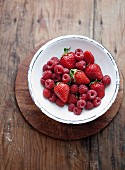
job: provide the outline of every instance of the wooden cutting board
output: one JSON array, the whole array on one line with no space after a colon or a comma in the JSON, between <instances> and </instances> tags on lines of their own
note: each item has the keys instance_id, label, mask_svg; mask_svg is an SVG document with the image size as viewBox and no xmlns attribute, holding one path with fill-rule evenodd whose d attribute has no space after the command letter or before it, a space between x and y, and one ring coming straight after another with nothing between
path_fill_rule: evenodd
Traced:
<instances>
[{"instance_id":1,"label":"wooden cutting board","mask_svg":"<svg viewBox=\"0 0 125 170\"><path fill-rule=\"evenodd\" d=\"M15 89L16 99L21 112L27 121L36 129L40 132L54 138L68 140L74 140L84 138L95 134L107 126L116 115L120 106L123 96L123 78L121 74L120 88L116 99L114 103L108 111L103 115L97 119L91 122L83 124L77 125L66 124L58 122L48 117L43 113L39 110L32 100L29 93L27 79L28 68L33 56L40 46L39 46L28 56L24 60L19 66L16 79L15 85Z\"/></svg>"}]
</instances>

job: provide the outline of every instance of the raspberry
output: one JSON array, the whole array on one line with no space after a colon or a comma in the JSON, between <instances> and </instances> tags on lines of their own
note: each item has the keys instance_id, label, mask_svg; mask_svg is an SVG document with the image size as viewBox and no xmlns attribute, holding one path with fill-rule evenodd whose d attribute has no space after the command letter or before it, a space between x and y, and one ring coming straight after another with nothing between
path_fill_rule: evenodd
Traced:
<instances>
[{"instance_id":1,"label":"raspberry","mask_svg":"<svg viewBox=\"0 0 125 170\"><path fill-rule=\"evenodd\" d=\"M59 63L59 59L57 57L53 57L50 59L55 61L55 64L58 64Z\"/></svg>"},{"instance_id":2,"label":"raspberry","mask_svg":"<svg viewBox=\"0 0 125 170\"><path fill-rule=\"evenodd\" d=\"M72 103L68 105L68 110L72 112L75 106L76 105Z\"/></svg>"},{"instance_id":3,"label":"raspberry","mask_svg":"<svg viewBox=\"0 0 125 170\"><path fill-rule=\"evenodd\" d=\"M47 79L45 82L45 87L48 89L52 89L54 86L54 81L51 79Z\"/></svg>"},{"instance_id":4,"label":"raspberry","mask_svg":"<svg viewBox=\"0 0 125 170\"><path fill-rule=\"evenodd\" d=\"M86 103L85 109L89 110L94 108L94 104L90 101L88 100Z\"/></svg>"},{"instance_id":5,"label":"raspberry","mask_svg":"<svg viewBox=\"0 0 125 170\"><path fill-rule=\"evenodd\" d=\"M74 94L70 93L69 94L67 101L68 104L72 103L76 104L78 100L78 99Z\"/></svg>"},{"instance_id":6,"label":"raspberry","mask_svg":"<svg viewBox=\"0 0 125 170\"><path fill-rule=\"evenodd\" d=\"M88 91L88 87L84 85L80 85L79 88L79 93L81 94L89 92Z\"/></svg>"},{"instance_id":7,"label":"raspberry","mask_svg":"<svg viewBox=\"0 0 125 170\"><path fill-rule=\"evenodd\" d=\"M83 110L77 107L75 107L74 106L73 111L76 115L80 115L82 111Z\"/></svg>"},{"instance_id":8,"label":"raspberry","mask_svg":"<svg viewBox=\"0 0 125 170\"><path fill-rule=\"evenodd\" d=\"M49 98L51 95L51 91L45 88L43 91L43 95L45 98Z\"/></svg>"},{"instance_id":9,"label":"raspberry","mask_svg":"<svg viewBox=\"0 0 125 170\"><path fill-rule=\"evenodd\" d=\"M111 83L111 79L110 76L106 75L104 76L103 77L102 82L105 86L110 84Z\"/></svg>"},{"instance_id":10,"label":"raspberry","mask_svg":"<svg viewBox=\"0 0 125 170\"><path fill-rule=\"evenodd\" d=\"M57 97L55 94L56 93L51 93L53 94L49 97L49 101L54 102L56 101Z\"/></svg>"},{"instance_id":11,"label":"raspberry","mask_svg":"<svg viewBox=\"0 0 125 170\"><path fill-rule=\"evenodd\" d=\"M97 107L101 104L101 98L100 97L96 97L93 101L94 106Z\"/></svg>"},{"instance_id":12,"label":"raspberry","mask_svg":"<svg viewBox=\"0 0 125 170\"><path fill-rule=\"evenodd\" d=\"M57 98L56 103L58 106L63 107L65 104L61 99Z\"/></svg>"},{"instance_id":13,"label":"raspberry","mask_svg":"<svg viewBox=\"0 0 125 170\"><path fill-rule=\"evenodd\" d=\"M75 67L80 70L84 70L86 67L86 62L82 60L78 62L76 62Z\"/></svg>"},{"instance_id":14,"label":"raspberry","mask_svg":"<svg viewBox=\"0 0 125 170\"><path fill-rule=\"evenodd\" d=\"M43 71L44 71L48 70L48 66L49 65L45 64L43 66Z\"/></svg>"},{"instance_id":15,"label":"raspberry","mask_svg":"<svg viewBox=\"0 0 125 170\"><path fill-rule=\"evenodd\" d=\"M70 89L71 93L78 93L79 88L78 85L74 84L72 85L71 85Z\"/></svg>"},{"instance_id":16,"label":"raspberry","mask_svg":"<svg viewBox=\"0 0 125 170\"><path fill-rule=\"evenodd\" d=\"M63 73L62 80L65 84L66 83L70 82L70 76L69 75L65 73L64 75Z\"/></svg>"},{"instance_id":17,"label":"raspberry","mask_svg":"<svg viewBox=\"0 0 125 170\"><path fill-rule=\"evenodd\" d=\"M86 103L86 101L84 100L78 100L77 103L77 107L81 109L83 109L85 107Z\"/></svg>"},{"instance_id":18,"label":"raspberry","mask_svg":"<svg viewBox=\"0 0 125 170\"><path fill-rule=\"evenodd\" d=\"M55 73L59 75L64 73L64 67L61 65L55 65L54 70Z\"/></svg>"},{"instance_id":19,"label":"raspberry","mask_svg":"<svg viewBox=\"0 0 125 170\"><path fill-rule=\"evenodd\" d=\"M96 97L97 96L97 92L94 90L89 90L87 93L87 98L91 100L94 100Z\"/></svg>"},{"instance_id":20,"label":"raspberry","mask_svg":"<svg viewBox=\"0 0 125 170\"><path fill-rule=\"evenodd\" d=\"M61 79L60 75L58 75L54 73L52 75L52 80L53 78L54 82L59 82Z\"/></svg>"},{"instance_id":21,"label":"raspberry","mask_svg":"<svg viewBox=\"0 0 125 170\"><path fill-rule=\"evenodd\" d=\"M53 70L55 65L56 65L54 60L50 60L47 62L48 68L48 70Z\"/></svg>"},{"instance_id":22,"label":"raspberry","mask_svg":"<svg viewBox=\"0 0 125 170\"><path fill-rule=\"evenodd\" d=\"M44 81L43 76L40 80L41 83L44 87L45 85L45 79Z\"/></svg>"},{"instance_id":23,"label":"raspberry","mask_svg":"<svg viewBox=\"0 0 125 170\"><path fill-rule=\"evenodd\" d=\"M43 78L44 80L49 79L53 78L52 77L52 71L48 70L43 73Z\"/></svg>"},{"instance_id":24,"label":"raspberry","mask_svg":"<svg viewBox=\"0 0 125 170\"><path fill-rule=\"evenodd\" d=\"M64 68L64 73L70 74L68 73L70 72L68 68Z\"/></svg>"},{"instance_id":25,"label":"raspberry","mask_svg":"<svg viewBox=\"0 0 125 170\"><path fill-rule=\"evenodd\" d=\"M81 49L77 49L76 48L75 53L79 52L83 53L83 50Z\"/></svg>"},{"instance_id":26,"label":"raspberry","mask_svg":"<svg viewBox=\"0 0 125 170\"><path fill-rule=\"evenodd\" d=\"M75 53L75 58L77 61L81 61L84 57L84 54L82 52L79 52Z\"/></svg>"},{"instance_id":27,"label":"raspberry","mask_svg":"<svg viewBox=\"0 0 125 170\"><path fill-rule=\"evenodd\" d=\"M87 94L82 94L79 99L81 100L85 100L85 102L88 98L87 99Z\"/></svg>"}]
</instances>

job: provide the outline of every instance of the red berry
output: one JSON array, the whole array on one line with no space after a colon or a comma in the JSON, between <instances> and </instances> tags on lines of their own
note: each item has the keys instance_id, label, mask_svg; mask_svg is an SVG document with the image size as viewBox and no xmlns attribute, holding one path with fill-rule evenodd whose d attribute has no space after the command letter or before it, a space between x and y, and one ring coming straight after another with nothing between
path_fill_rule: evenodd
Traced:
<instances>
[{"instance_id":1,"label":"red berry","mask_svg":"<svg viewBox=\"0 0 125 170\"><path fill-rule=\"evenodd\" d=\"M70 93L69 94L67 101L68 104L72 103L76 104L78 100L78 99L74 94Z\"/></svg>"},{"instance_id":2,"label":"red berry","mask_svg":"<svg viewBox=\"0 0 125 170\"><path fill-rule=\"evenodd\" d=\"M52 71L50 70L48 70L43 73L43 78L44 80L49 79L53 78L52 77Z\"/></svg>"},{"instance_id":3,"label":"red berry","mask_svg":"<svg viewBox=\"0 0 125 170\"><path fill-rule=\"evenodd\" d=\"M56 93L51 93L53 94L49 97L49 101L54 102L56 101L57 97L55 94Z\"/></svg>"},{"instance_id":4,"label":"red berry","mask_svg":"<svg viewBox=\"0 0 125 170\"><path fill-rule=\"evenodd\" d=\"M48 70L53 70L55 66L56 65L54 60L50 60L47 62L48 68Z\"/></svg>"},{"instance_id":5,"label":"red berry","mask_svg":"<svg viewBox=\"0 0 125 170\"><path fill-rule=\"evenodd\" d=\"M86 62L82 60L77 62L76 61L75 67L76 65L76 68L80 70L84 70L86 67Z\"/></svg>"},{"instance_id":6,"label":"red berry","mask_svg":"<svg viewBox=\"0 0 125 170\"><path fill-rule=\"evenodd\" d=\"M101 98L100 97L96 97L93 101L94 106L97 107L101 104Z\"/></svg>"},{"instance_id":7,"label":"red berry","mask_svg":"<svg viewBox=\"0 0 125 170\"><path fill-rule=\"evenodd\" d=\"M55 64L58 64L59 63L59 59L57 57L53 57L50 59L55 61Z\"/></svg>"},{"instance_id":8,"label":"red berry","mask_svg":"<svg viewBox=\"0 0 125 170\"><path fill-rule=\"evenodd\" d=\"M64 73L70 74L68 73L70 72L68 68L64 68Z\"/></svg>"},{"instance_id":9,"label":"red berry","mask_svg":"<svg viewBox=\"0 0 125 170\"><path fill-rule=\"evenodd\" d=\"M43 91L43 95L45 98L49 98L51 95L51 91L45 88Z\"/></svg>"},{"instance_id":10,"label":"red berry","mask_svg":"<svg viewBox=\"0 0 125 170\"><path fill-rule=\"evenodd\" d=\"M111 83L111 79L109 75L104 75L106 76L103 76L102 82L105 86L110 84Z\"/></svg>"},{"instance_id":11,"label":"red berry","mask_svg":"<svg viewBox=\"0 0 125 170\"><path fill-rule=\"evenodd\" d=\"M52 80L53 78L54 82L59 82L61 79L60 75L58 75L54 73L52 75Z\"/></svg>"},{"instance_id":12,"label":"red berry","mask_svg":"<svg viewBox=\"0 0 125 170\"><path fill-rule=\"evenodd\" d=\"M67 102L68 97L70 89L68 84L66 84L62 82L58 83L57 84L54 88L54 92L63 102Z\"/></svg>"},{"instance_id":13,"label":"red berry","mask_svg":"<svg viewBox=\"0 0 125 170\"><path fill-rule=\"evenodd\" d=\"M81 109L83 109L85 107L86 103L86 101L84 100L78 100L77 103L77 107Z\"/></svg>"},{"instance_id":14,"label":"red berry","mask_svg":"<svg viewBox=\"0 0 125 170\"><path fill-rule=\"evenodd\" d=\"M94 100L96 98L97 94L98 93L94 90L88 90L87 94L87 98L91 100Z\"/></svg>"},{"instance_id":15,"label":"red berry","mask_svg":"<svg viewBox=\"0 0 125 170\"><path fill-rule=\"evenodd\" d=\"M93 82L90 86L91 91L92 90L95 90L97 92L97 96L101 98L103 98L105 95L105 87L103 83L101 82Z\"/></svg>"},{"instance_id":16,"label":"red berry","mask_svg":"<svg viewBox=\"0 0 125 170\"><path fill-rule=\"evenodd\" d=\"M77 107L75 107L74 106L73 111L76 115L80 115L82 111L83 110Z\"/></svg>"},{"instance_id":17,"label":"red berry","mask_svg":"<svg viewBox=\"0 0 125 170\"><path fill-rule=\"evenodd\" d=\"M52 89L54 86L54 81L51 79L47 79L45 82L45 87L48 89Z\"/></svg>"},{"instance_id":18,"label":"red berry","mask_svg":"<svg viewBox=\"0 0 125 170\"><path fill-rule=\"evenodd\" d=\"M94 57L90 51L85 51L84 54L84 60L86 63L87 64L93 64L94 62Z\"/></svg>"},{"instance_id":19,"label":"red berry","mask_svg":"<svg viewBox=\"0 0 125 170\"><path fill-rule=\"evenodd\" d=\"M78 62L79 61L83 60L84 56L82 52L79 52L75 53L75 58Z\"/></svg>"},{"instance_id":20,"label":"red berry","mask_svg":"<svg viewBox=\"0 0 125 170\"><path fill-rule=\"evenodd\" d=\"M75 69L71 69L70 72L71 77L74 77L72 78L75 83L79 85L84 84L89 84L90 82L90 81L84 72L80 70Z\"/></svg>"},{"instance_id":21,"label":"red berry","mask_svg":"<svg viewBox=\"0 0 125 170\"><path fill-rule=\"evenodd\" d=\"M77 49L76 48L75 53L79 52L83 53L83 50L81 49Z\"/></svg>"},{"instance_id":22,"label":"red berry","mask_svg":"<svg viewBox=\"0 0 125 170\"><path fill-rule=\"evenodd\" d=\"M78 93L79 88L78 85L74 84L72 86L71 84L70 91L72 93Z\"/></svg>"},{"instance_id":23,"label":"red berry","mask_svg":"<svg viewBox=\"0 0 125 170\"><path fill-rule=\"evenodd\" d=\"M61 57L60 62L61 65L66 68L71 69L75 67L75 54L73 52L69 52L65 54Z\"/></svg>"},{"instance_id":24,"label":"red berry","mask_svg":"<svg viewBox=\"0 0 125 170\"><path fill-rule=\"evenodd\" d=\"M87 99L87 94L83 94L85 93L81 94L82 95L78 98L81 100L83 100L87 101L88 97Z\"/></svg>"},{"instance_id":25,"label":"red berry","mask_svg":"<svg viewBox=\"0 0 125 170\"><path fill-rule=\"evenodd\" d=\"M79 87L79 93L82 94L83 94L88 92L88 87L85 85L81 84Z\"/></svg>"},{"instance_id":26,"label":"red berry","mask_svg":"<svg viewBox=\"0 0 125 170\"><path fill-rule=\"evenodd\" d=\"M57 98L56 103L58 106L62 107L66 104L59 98Z\"/></svg>"},{"instance_id":27,"label":"red berry","mask_svg":"<svg viewBox=\"0 0 125 170\"><path fill-rule=\"evenodd\" d=\"M49 65L45 64L43 66L43 71L44 71L48 70L48 66Z\"/></svg>"},{"instance_id":28,"label":"red berry","mask_svg":"<svg viewBox=\"0 0 125 170\"><path fill-rule=\"evenodd\" d=\"M90 101L88 100L86 103L85 109L89 110L94 108L94 104Z\"/></svg>"},{"instance_id":29,"label":"red berry","mask_svg":"<svg viewBox=\"0 0 125 170\"><path fill-rule=\"evenodd\" d=\"M41 83L44 87L45 85L45 79L44 81L43 76L40 80Z\"/></svg>"},{"instance_id":30,"label":"red berry","mask_svg":"<svg viewBox=\"0 0 125 170\"><path fill-rule=\"evenodd\" d=\"M72 103L68 105L68 110L72 112L75 106L76 105Z\"/></svg>"},{"instance_id":31,"label":"red berry","mask_svg":"<svg viewBox=\"0 0 125 170\"><path fill-rule=\"evenodd\" d=\"M59 75L64 73L64 67L61 65L55 65L54 70L55 73Z\"/></svg>"},{"instance_id":32,"label":"red berry","mask_svg":"<svg viewBox=\"0 0 125 170\"><path fill-rule=\"evenodd\" d=\"M95 79L99 80L102 80L103 76L102 71L99 65L94 63L95 64L90 64L86 67L85 72L86 76L91 80L97 80Z\"/></svg>"},{"instance_id":33,"label":"red berry","mask_svg":"<svg viewBox=\"0 0 125 170\"><path fill-rule=\"evenodd\" d=\"M70 76L69 75L65 73L64 75L63 73L62 80L65 84L66 83L70 82Z\"/></svg>"}]
</instances>

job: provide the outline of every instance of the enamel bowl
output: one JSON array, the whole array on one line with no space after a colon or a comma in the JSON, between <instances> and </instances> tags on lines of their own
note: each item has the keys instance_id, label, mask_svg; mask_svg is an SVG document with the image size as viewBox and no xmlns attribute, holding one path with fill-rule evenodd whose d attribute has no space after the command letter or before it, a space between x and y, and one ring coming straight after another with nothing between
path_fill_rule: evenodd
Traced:
<instances>
[{"instance_id":1,"label":"enamel bowl","mask_svg":"<svg viewBox=\"0 0 125 170\"><path fill-rule=\"evenodd\" d=\"M37 107L41 110L41 114L43 113L42 112L49 117L55 120L63 123L72 124L79 124L86 123L98 118L99 117L105 113L111 106L115 100L118 93L120 81L118 68L114 59L112 55L100 44L92 39L89 38L84 36L78 35L68 35L66 36L62 36L54 39L48 42L39 49L34 56L30 64L28 72L28 85L30 94L33 100ZM78 48L80 48L84 51L87 50L91 51L94 56L95 60L95 63L99 64L102 70L103 74L104 75L108 74L111 78L111 83L107 88L106 86L105 96L102 100L101 105L98 107L91 110L87 110L83 109L81 115L76 115L72 112L68 112L68 107L66 104L64 107L60 107L55 104L44 98L42 94L43 92L43 87L40 83L40 79L42 75L43 71L42 70L43 65L53 56L55 56L59 58L62 56L64 48L68 48L71 47L71 51L73 51Z\"/></svg>"}]
</instances>

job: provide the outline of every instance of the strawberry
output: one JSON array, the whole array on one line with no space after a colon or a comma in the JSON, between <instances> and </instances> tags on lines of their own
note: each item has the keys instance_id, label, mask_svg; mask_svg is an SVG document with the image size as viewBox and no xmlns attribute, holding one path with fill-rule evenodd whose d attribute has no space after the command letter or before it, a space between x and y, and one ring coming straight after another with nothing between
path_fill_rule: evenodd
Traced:
<instances>
[{"instance_id":1,"label":"strawberry","mask_svg":"<svg viewBox=\"0 0 125 170\"><path fill-rule=\"evenodd\" d=\"M82 84L89 84L90 82L90 81L84 72L80 70L75 69L71 69L70 72L70 76L73 82L74 82L79 85Z\"/></svg>"},{"instance_id":2,"label":"strawberry","mask_svg":"<svg viewBox=\"0 0 125 170\"><path fill-rule=\"evenodd\" d=\"M67 101L69 93L70 90L69 85L66 84L62 82L58 83L54 88L54 93L65 103Z\"/></svg>"},{"instance_id":3,"label":"strawberry","mask_svg":"<svg viewBox=\"0 0 125 170\"><path fill-rule=\"evenodd\" d=\"M85 72L85 73L90 80L97 80L95 79L99 80L102 80L103 76L100 66L97 64L90 64L86 67Z\"/></svg>"},{"instance_id":4,"label":"strawberry","mask_svg":"<svg viewBox=\"0 0 125 170\"><path fill-rule=\"evenodd\" d=\"M60 60L60 64L64 67L70 69L74 68L75 66L75 53L71 52L67 52L71 49L68 49L64 48L64 52L65 52L62 56Z\"/></svg>"},{"instance_id":5,"label":"strawberry","mask_svg":"<svg viewBox=\"0 0 125 170\"><path fill-rule=\"evenodd\" d=\"M93 64L94 62L94 57L90 51L85 51L84 54L84 60L86 63L87 64Z\"/></svg>"},{"instance_id":6,"label":"strawberry","mask_svg":"<svg viewBox=\"0 0 125 170\"><path fill-rule=\"evenodd\" d=\"M101 98L103 98L105 95L105 88L103 84L103 83L95 81L96 82L91 83L90 88L91 90L95 90L97 92L97 96Z\"/></svg>"}]
</instances>

